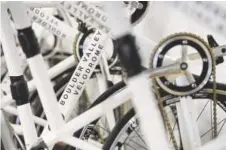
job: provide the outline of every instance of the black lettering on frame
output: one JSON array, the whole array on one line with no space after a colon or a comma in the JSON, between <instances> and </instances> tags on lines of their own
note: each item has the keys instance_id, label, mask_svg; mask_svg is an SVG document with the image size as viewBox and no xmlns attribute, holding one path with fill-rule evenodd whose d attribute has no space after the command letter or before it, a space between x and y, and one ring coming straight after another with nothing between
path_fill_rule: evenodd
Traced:
<instances>
[{"instance_id":1,"label":"black lettering on frame","mask_svg":"<svg viewBox=\"0 0 226 150\"><path fill-rule=\"evenodd\" d=\"M76 89L73 94L78 95L78 93Z\"/></svg>"},{"instance_id":2,"label":"black lettering on frame","mask_svg":"<svg viewBox=\"0 0 226 150\"><path fill-rule=\"evenodd\" d=\"M56 31L56 28L52 28L51 31L54 32Z\"/></svg>"},{"instance_id":3,"label":"black lettering on frame","mask_svg":"<svg viewBox=\"0 0 226 150\"><path fill-rule=\"evenodd\" d=\"M84 15L84 19L85 21L88 17L89 19L89 16L85 14Z\"/></svg>"},{"instance_id":4,"label":"black lettering on frame","mask_svg":"<svg viewBox=\"0 0 226 150\"><path fill-rule=\"evenodd\" d=\"M98 45L99 50L100 49L103 49L103 45Z\"/></svg>"},{"instance_id":5,"label":"black lettering on frame","mask_svg":"<svg viewBox=\"0 0 226 150\"><path fill-rule=\"evenodd\" d=\"M99 41L99 38L95 36L94 39L95 41Z\"/></svg>"},{"instance_id":6,"label":"black lettering on frame","mask_svg":"<svg viewBox=\"0 0 226 150\"><path fill-rule=\"evenodd\" d=\"M87 59L84 55L83 59L84 57L83 61L85 61L86 63Z\"/></svg>"},{"instance_id":7,"label":"black lettering on frame","mask_svg":"<svg viewBox=\"0 0 226 150\"><path fill-rule=\"evenodd\" d=\"M36 14L39 14L40 11L37 9L35 11Z\"/></svg>"},{"instance_id":8,"label":"black lettering on frame","mask_svg":"<svg viewBox=\"0 0 226 150\"><path fill-rule=\"evenodd\" d=\"M80 73L76 72L75 73L75 74L78 78L80 75Z\"/></svg>"},{"instance_id":9,"label":"black lettering on frame","mask_svg":"<svg viewBox=\"0 0 226 150\"><path fill-rule=\"evenodd\" d=\"M89 78L88 77L86 74L83 74L82 78L85 79Z\"/></svg>"},{"instance_id":10,"label":"black lettering on frame","mask_svg":"<svg viewBox=\"0 0 226 150\"><path fill-rule=\"evenodd\" d=\"M71 89L69 88L67 88L66 92L69 93L71 93Z\"/></svg>"},{"instance_id":11,"label":"black lettering on frame","mask_svg":"<svg viewBox=\"0 0 226 150\"><path fill-rule=\"evenodd\" d=\"M98 30L97 36L98 35L102 35L100 31Z\"/></svg>"},{"instance_id":12,"label":"black lettering on frame","mask_svg":"<svg viewBox=\"0 0 226 150\"><path fill-rule=\"evenodd\" d=\"M89 8L88 12L92 14L94 11L94 9L93 8Z\"/></svg>"},{"instance_id":13,"label":"black lettering on frame","mask_svg":"<svg viewBox=\"0 0 226 150\"><path fill-rule=\"evenodd\" d=\"M77 82L77 78L73 77L72 80L73 82Z\"/></svg>"},{"instance_id":14,"label":"black lettering on frame","mask_svg":"<svg viewBox=\"0 0 226 150\"><path fill-rule=\"evenodd\" d=\"M33 18L32 18L34 21L37 20L37 16L33 16Z\"/></svg>"},{"instance_id":15,"label":"black lettering on frame","mask_svg":"<svg viewBox=\"0 0 226 150\"><path fill-rule=\"evenodd\" d=\"M95 47L97 44L95 43L90 44Z\"/></svg>"},{"instance_id":16,"label":"black lettering on frame","mask_svg":"<svg viewBox=\"0 0 226 150\"><path fill-rule=\"evenodd\" d=\"M60 104L63 105L65 104L65 101L60 101Z\"/></svg>"},{"instance_id":17,"label":"black lettering on frame","mask_svg":"<svg viewBox=\"0 0 226 150\"><path fill-rule=\"evenodd\" d=\"M78 83L83 85L84 83L84 81L81 82L81 81Z\"/></svg>"},{"instance_id":18,"label":"black lettering on frame","mask_svg":"<svg viewBox=\"0 0 226 150\"><path fill-rule=\"evenodd\" d=\"M85 72L88 73L90 73L90 69L88 67Z\"/></svg>"},{"instance_id":19,"label":"black lettering on frame","mask_svg":"<svg viewBox=\"0 0 226 150\"><path fill-rule=\"evenodd\" d=\"M87 56L90 57L91 53L86 53Z\"/></svg>"},{"instance_id":20,"label":"black lettering on frame","mask_svg":"<svg viewBox=\"0 0 226 150\"><path fill-rule=\"evenodd\" d=\"M100 51L98 50L96 50L95 55L99 56L100 55Z\"/></svg>"},{"instance_id":21,"label":"black lettering on frame","mask_svg":"<svg viewBox=\"0 0 226 150\"><path fill-rule=\"evenodd\" d=\"M90 51L93 51L95 49L93 48L89 49L91 48L87 49Z\"/></svg>"},{"instance_id":22,"label":"black lettering on frame","mask_svg":"<svg viewBox=\"0 0 226 150\"><path fill-rule=\"evenodd\" d=\"M41 12L40 15L42 17L44 17L45 16L43 12Z\"/></svg>"},{"instance_id":23,"label":"black lettering on frame","mask_svg":"<svg viewBox=\"0 0 226 150\"><path fill-rule=\"evenodd\" d=\"M82 87L78 85L77 88L79 90L83 89L82 88Z\"/></svg>"},{"instance_id":24,"label":"black lettering on frame","mask_svg":"<svg viewBox=\"0 0 226 150\"><path fill-rule=\"evenodd\" d=\"M99 18L100 18L100 15L102 15L98 12L96 12L96 17Z\"/></svg>"},{"instance_id":25,"label":"black lettering on frame","mask_svg":"<svg viewBox=\"0 0 226 150\"><path fill-rule=\"evenodd\" d=\"M90 63L87 65L92 68L94 64Z\"/></svg>"},{"instance_id":26,"label":"black lettering on frame","mask_svg":"<svg viewBox=\"0 0 226 150\"><path fill-rule=\"evenodd\" d=\"M61 31L57 30L56 34L59 35L61 34Z\"/></svg>"},{"instance_id":27,"label":"black lettering on frame","mask_svg":"<svg viewBox=\"0 0 226 150\"><path fill-rule=\"evenodd\" d=\"M42 26L44 26L45 27L47 23L46 22L42 22Z\"/></svg>"},{"instance_id":28,"label":"black lettering on frame","mask_svg":"<svg viewBox=\"0 0 226 150\"><path fill-rule=\"evenodd\" d=\"M64 94L63 98L66 99L68 98L68 95L66 94Z\"/></svg>"},{"instance_id":29,"label":"black lettering on frame","mask_svg":"<svg viewBox=\"0 0 226 150\"><path fill-rule=\"evenodd\" d=\"M95 62L97 59L97 57L92 57L92 61Z\"/></svg>"},{"instance_id":30,"label":"black lettering on frame","mask_svg":"<svg viewBox=\"0 0 226 150\"><path fill-rule=\"evenodd\" d=\"M79 66L78 70L81 71L83 70L83 67Z\"/></svg>"},{"instance_id":31,"label":"black lettering on frame","mask_svg":"<svg viewBox=\"0 0 226 150\"><path fill-rule=\"evenodd\" d=\"M64 5L65 2L63 1L59 3L62 4Z\"/></svg>"},{"instance_id":32,"label":"black lettering on frame","mask_svg":"<svg viewBox=\"0 0 226 150\"><path fill-rule=\"evenodd\" d=\"M74 83L72 86L72 84L68 85L72 88L74 87ZM73 82L73 79L72 80Z\"/></svg>"},{"instance_id":33,"label":"black lettering on frame","mask_svg":"<svg viewBox=\"0 0 226 150\"><path fill-rule=\"evenodd\" d=\"M86 5L82 2L81 1L82 5L82 9L83 8L87 10L87 5Z\"/></svg>"}]
</instances>

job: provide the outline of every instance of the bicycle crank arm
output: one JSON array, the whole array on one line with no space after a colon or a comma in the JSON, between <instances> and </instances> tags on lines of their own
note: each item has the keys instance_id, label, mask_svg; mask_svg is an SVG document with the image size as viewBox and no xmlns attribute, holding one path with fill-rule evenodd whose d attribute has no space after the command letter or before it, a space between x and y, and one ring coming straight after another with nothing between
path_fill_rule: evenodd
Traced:
<instances>
[{"instance_id":1,"label":"bicycle crank arm","mask_svg":"<svg viewBox=\"0 0 226 150\"><path fill-rule=\"evenodd\" d=\"M164 76L173 74L177 74L182 73L182 71L186 70L188 66L187 65L186 63L177 63L173 64L166 66L153 69L148 70L147 73L148 73L150 78L160 76Z\"/></svg>"}]
</instances>

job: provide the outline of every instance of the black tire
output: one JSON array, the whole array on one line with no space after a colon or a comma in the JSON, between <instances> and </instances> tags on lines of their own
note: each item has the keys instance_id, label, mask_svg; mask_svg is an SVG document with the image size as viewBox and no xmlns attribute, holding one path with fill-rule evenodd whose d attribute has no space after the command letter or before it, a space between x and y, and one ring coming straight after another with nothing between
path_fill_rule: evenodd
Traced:
<instances>
[{"instance_id":1,"label":"black tire","mask_svg":"<svg viewBox=\"0 0 226 150\"><path fill-rule=\"evenodd\" d=\"M125 83L122 81L114 85L106 91L99 96L91 105L88 109L89 109L99 104L104 101L115 93L124 88L125 87ZM95 120L88 125L86 126L74 133L74 136L83 140L88 140L91 134L93 133L95 125L96 125L99 119L97 119ZM74 148L70 146L63 146L63 147L55 145L54 150L79 150L76 148Z\"/></svg>"},{"instance_id":2,"label":"black tire","mask_svg":"<svg viewBox=\"0 0 226 150\"><path fill-rule=\"evenodd\" d=\"M124 88L125 87L125 83L122 81L118 83L109 88L109 89L100 95L91 105L88 109L89 109L99 104L104 101L115 93ZM58 77L64 74L66 76L60 80L54 87L55 92L56 92L68 83L73 72L71 71L74 69L70 69L58 76ZM92 128L88 125L74 133L74 136L84 140L88 139L91 134L86 134L91 130L95 130ZM35 99L31 100L31 101L35 102L36 101L35 107L39 109L36 109L36 115L39 116L40 116L43 111L40 101L38 103L37 100L33 100L36 99L38 96L36 92L35 95L34 93L35 96L31 96ZM76 149L69 146L59 146L55 145L54 149L57 150L73 150ZM89 124L93 125L95 126L99 119L98 119ZM57 96L59 100L59 98L62 93L61 93Z\"/></svg>"},{"instance_id":3,"label":"black tire","mask_svg":"<svg viewBox=\"0 0 226 150\"><path fill-rule=\"evenodd\" d=\"M119 82L111 87L97 98L94 102L89 108L89 109L99 104L104 101L111 96L124 88L127 85L122 81L120 82ZM79 138L84 140L88 140L90 137L93 132L94 134L95 129L94 129L99 119L97 119L95 120L88 125L83 128L82 129L77 131L74 135Z\"/></svg>"},{"instance_id":4,"label":"black tire","mask_svg":"<svg viewBox=\"0 0 226 150\"><path fill-rule=\"evenodd\" d=\"M103 150L115 150L110 148L113 148L111 147L117 145L119 148L117 149L120 149L120 146L122 146L123 143L120 142L124 142L121 137L119 142L116 141L114 140L118 140L121 135L120 134L122 131L123 133L124 128L129 127L131 127L130 123L135 121L138 124L134 126L138 126L139 124L139 122L136 116L136 114L133 108L132 109L128 111L126 115L124 115L122 119L116 125L111 133L106 140L103 146ZM220 97L218 100L217 104L226 114L226 105L225 101L226 95L218 94L217 94L218 96L216 97ZM195 98L200 99L211 99L212 97L212 93L205 93L205 97L199 96L195 96ZM219 87L218 90L222 90L222 88L223 86L225 90L226 85L224 84L219 84L218 82ZM125 130L129 133L126 134L130 134L131 131ZM163 103L165 107L166 106L169 104ZM210 81L208 85L210 85L212 84ZM224 99L224 101L221 100ZM208 87L207 85L206 87ZM117 144L115 143L117 142Z\"/></svg>"},{"instance_id":5,"label":"black tire","mask_svg":"<svg viewBox=\"0 0 226 150\"><path fill-rule=\"evenodd\" d=\"M134 109L130 109L123 117L121 120L121 121L118 122L111 133L111 134L107 139L104 144L103 149L104 150L109 150L114 141L122 129L128 122L133 116L134 118L135 113Z\"/></svg>"}]
</instances>

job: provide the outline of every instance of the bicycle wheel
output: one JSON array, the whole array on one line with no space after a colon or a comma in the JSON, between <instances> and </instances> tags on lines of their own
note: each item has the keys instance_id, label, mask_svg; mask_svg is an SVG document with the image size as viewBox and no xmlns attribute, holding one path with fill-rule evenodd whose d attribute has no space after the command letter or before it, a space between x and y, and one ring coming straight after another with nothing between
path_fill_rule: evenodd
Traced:
<instances>
[{"instance_id":1,"label":"bicycle wheel","mask_svg":"<svg viewBox=\"0 0 226 150\"><path fill-rule=\"evenodd\" d=\"M98 121L100 121L100 117L99 119L95 120L88 125L84 127L84 128L80 130L75 133L76 136L83 140L90 141L95 141L95 143L100 143L97 145L101 145L103 144L105 140L108 136L110 132L110 131L107 127L107 125L101 126L102 125L98 124ZM104 101L108 98L116 93L121 91L127 85L122 81L114 85L98 97L95 101L89 108L89 109L99 104Z\"/></svg>"},{"instance_id":2,"label":"bicycle wheel","mask_svg":"<svg viewBox=\"0 0 226 150\"><path fill-rule=\"evenodd\" d=\"M104 150L116 150L120 149L127 150L137 150L135 149L144 150L148 150L148 149L147 145L146 145L139 128L139 119L136 115L134 109L131 109L114 128L111 134L107 139L103 147ZM221 101L218 101L218 105L221 109L222 107L221 112L224 114L222 118L218 118L218 130L219 128L218 134L222 133L223 130L226 131L226 119L225 115L226 111L223 107L225 108L225 103L221 103ZM178 127L178 122L176 118L176 112L174 112L175 122L171 123L172 127L174 130L174 135L176 131L177 136L177 142L180 142L180 149L183 149L180 139L180 131ZM211 133L212 127L205 132L201 131L203 133L200 133L202 142L207 142L209 137L210 135L211 137ZM208 101L204 101L204 107L202 108L200 113L198 114L197 121L199 121L201 115L205 110L207 107L208 102L209 104L209 99ZM168 107L172 107L172 111L174 109L171 105L173 104L171 103L164 103L165 108ZM196 96L196 98L203 100L209 96L203 97L199 96L201 97ZM226 93L222 94L222 93L218 96L224 96L224 98L226 97ZM207 93L207 95L211 94L212 93ZM169 142L171 143L170 140L169 138ZM225 89L226 85L224 85ZM196 100L194 99L194 101L198 101Z\"/></svg>"},{"instance_id":3,"label":"bicycle wheel","mask_svg":"<svg viewBox=\"0 0 226 150\"><path fill-rule=\"evenodd\" d=\"M82 129L74 133L74 137L75 136L83 140L87 140L93 138L93 140L98 141L101 143L100 140L102 139L100 135L101 134L104 128L106 131L106 125L101 126L97 124L100 119L98 119L94 121L89 125L88 125ZM55 84L54 89L57 95L58 99L59 99L63 91L71 76L73 72L73 68L70 69L64 72L57 76L54 80L58 80L56 86ZM118 83L117 83L110 88L98 97L89 107L89 109L97 105L105 100L113 94L125 87L125 83L122 81ZM40 116L43 118L45 118L45 114L44 113L38 96L37 93L34 93L31 98L30 101L33 101L33 105L31 105L35 107L35 112L36 116ZM56 150L70 150L77 149L61 143L60 144L56 144L54 148ZM88 106L87 107L88 103L83 109L81 112L87 110ZM41 129L39 129L39 134L41 134L43 128L41 126ZM59 81L58 77L63 77ZM82 102L83 100L84 99L79 100Z\"/></svg>"}]
</instances>

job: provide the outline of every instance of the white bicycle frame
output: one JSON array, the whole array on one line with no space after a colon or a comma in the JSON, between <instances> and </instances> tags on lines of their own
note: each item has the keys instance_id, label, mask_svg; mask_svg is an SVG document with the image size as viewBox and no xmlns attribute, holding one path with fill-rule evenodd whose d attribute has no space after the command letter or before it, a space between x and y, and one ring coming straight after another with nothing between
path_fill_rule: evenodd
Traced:
<instances>
[{"instance_id":1,"label":"white bicycle frame","mask_svg":"<svg viewBox=\"0 0 226 150\"><path fill-rule=\"evenodd\" d=\"M70 145L83 149L99 149L90 145L85 142L70 136L67 135L70 135L82 127L86 125L90 122L98 118L104 114L106 110L110 110L120 105L124 102L119 98L117 97L124 97L126 98L122 100L127 100L131 97L130 95L131 93L127 90L122 91L124 92L120 92L120 96L115 95L114 100L114 101L111 99L106 101L87 111L83 114L79 116L65 124L63 123L64 122L60 123L57 121L62 117L57 117L50 124L51 129L55 127L54 131L49 132L51 133L46 134L43 136L43 140L49 145L55 144L56 142L61 141L62 141ZM144 79L148 77L145 75L140 75L142 76L133 80L129 81L130 90L134 91L133 86L134 85L130 85L133 81L138 81L135 83L142 83L142 87L144 83L148 83ZM153 106L154 109L156 104L152 105L152 103L147 101L148 106L146 105L141 107L146 111L142 112L141 111L141 116L148 112L148 114L155 112L153 111L155 110L151 110L149 106ZM51 100L51 102L47 100L44 104L42 98L41 96L41 98L43 105L51 105L55 106L56 101ZM136 97L134 94L135 100L134 99L135 105L136 106L138 111L141 108L138 103L136 99L140 97L138 93ZM163 131L164 131L162 127L161 126L161 118L160 120L157 114L156 119L156 125L160 125L158 127ZM49 112L55 114L60 114L59 113L56 108ZM161 147L165 149L167 144L165 146L161 146L162 144L158 145L156 144L157 147ZM146 126L154 123L153 122L151 122L144 125L144 127L148 127ZM154 99L154 95L148 95ZM45 90L47 90L46 87L41 87ZM103 38L103 40L106 38L101 36L99 38ZM52 117L47 117L49 123L49 118L51 118ZM14 68L10 70L16 70L16 68ZM31 81L29 85L33 85ZM60 124L58 125L60 126L56 126L54 124ZM96 36L98 33L98 31L96 31ZM150 144L151 142L150 137L149 139ZM150 134L145 135L148 137ZM35 73L35 70L31 71ZM38 75L36 78L40 78ZM144 80L145 82L139 82ZM142 93L146 93L146 92L142 91ZM164 133L162 133L164 139ZM32 60L30 63L32 64ZM34 143L30 143L28 144L32 144ZM78 67L76 68L79 68L79 64ZM71 56L70 59L72 59ZM45 113L48 114L48 112ZM39 81L42 82L44 81ZM149 92L147 91L148 94ZM146 109L143 108L148 108ZM64 137L66 136L67 138Z\"/></svg>"},{"instance_id":2,"label":"white bicycle frame","mask_svg":"<svg viewBox=\"0 0 226 150\"><path fill-rule=\"evenodd\" d=\"M55 105L55 104L53 105L54 101L54 98L50 101L43 100L44 97L45 100L45 97L44 96L43 99L41 95L46 93L44 91L45 88L42 84L37 88L40 93L42 93L40 96L44 107L45 112L46 111L46 115L48 120L52 118L52 121L50 121L50 129L51 127L52 131L57 132L57 130L64 134L64 135L68 135L66 131L62 130L61 132L58 127L64 123L60 123L57 121L55 120L61 120L56 114L59 114L56 109L55 111L53 108L47 106L49 105L56 106ZM93 109L98 108L98 110L98 111L93 111L90 115L88 112L91 112L92 112L92 110L91 108L86 114L85 112L82 116L84 117L81 117L79 116L72 120L65 125L69 126L65 128L68 129L69 129L72 127L81 127L88 123L92 121L92 120L91 120L84 124L80 123L78 124L81 126L77 126L74 122L78 123L81 121L76 121L80 118L85 118L81 120L86 120L85 117L86 119L85 115L88 113L89 115L87 116L92 116L95 114L94 112L96 112L97 116L92 117L93 120L101 116L100 114L99 114L101 109L100 110L97 105L96 107L93 108ZM25 21L28 23L24 25L19 19L19 15L22 15L23 13L24 12L13 10L13 9L11 10L14 17L15 14L15 16L18 15L18 21L15 17L15 21L16 25L18 22L18 27L22 29L25 27L29 26L28 21ZM71 141L75 141L72 143L76 143L76 141L81 141L78 143L83 143L84 147L81 144L77 145L77 147L87 149L85 148L90 149L92 146L91 147L82 141L79 140L71 137L70 139L66 138L69 141L66 141L66 143L70 145L72 144ZM52 141L48 142L48 138L46 140L44 137L50 137L52 136L50 135L46 136L43 137L43 138L49 145L54 144L53 140L50 138L51 140ZM35 68L34 71L31 66L36 64L34 64L32 59L30 59L31 63L30 61L31 72L35 72ZM36 79L36 84L40 83L42 81L39 81L38 76L34 76L34 79ZM94 40L98 41L97 40L102 37L98 37L100 38L94 36ZM98 31L97 31L96 32L97 36L99 32L100 35L102 33ZM50 115L49 113L55 114L55 115L55 116ZM59 140L57 136L57 139L54 139L54 141L56 140L57 141ZM68 132L71 133L72 133L77 130L76 129L72 132ZM35 60L38 61L39 61L39 59ZM42 74L43 78L45 77ZM96 45L95 43L92 45ZM54 126L54 122L56 123ZM95 149L94 147L91 149ZM79 68L79 64L78 67L76 68ZM65 138L64 137L64 142L65 140ZM41 60L40 63L42 63ZM49 82L47 81L46 81L47 83ZM47 92L46 95L48 95ZM63 133L66 132L66 134ZM85 57L84 60L85 62ZM32 143L27 143L30 144ZM101 47L100 45L99 47ZM87 65L89 65L88 63ZM50 88L49 86L48 88ZM42 87L42 91L41 89ZM121 104L120 102L119 104ZM111 106L110 104L109 106ZM115 106L114 104L113 106ZM118 106L117 104L116 106ZM46 105L46 109L45 107ZM106 106L105 108L107 108ZM45 110L49 110L47 111ZM16 12L13 12L14 11ZM56 104L56 101L55 102Z\"/></svg>"},{"instance_id":3,"label":"white bicycle frame","mask_svg":"<svg viewBox=\"0 0 226 150\"><path fill-rule=\"evenodd\" d=\"M62 38L64 37L68 37L66 38L71 41L73 40L73 34L72 36L73 30L73 28L61 21L55 17L47 14L43 11L40 9L31 9L34 11L29 10L29 13L33 19L34 21L34 18L38 18L39 20L36 19L37 23L41 25L43 25L42 23L44 22L45 27L53 25L55 27L53 28L46 28L48 31L53 32L51 31L55 31L57 32L54 32L52 33ZM52 78L59 74L61 72L71 67L75 64L74 61L73 56L72 56L68 58L55 66L53 68L49 70L49 77ZM145 50L147 51L154 46L153 42L144 37L140 36L138 36L138 43L143 43L139 45L144 45L141 50ZM33 91L35 89L34 82L33 80L28 82L29 90L29 91ZM5 108L5 110L11 113L16 114L16 112L15 108L9 106ZM69 115L71 111L68 111L68 109L61 106L63 112L70 112L68 113ZM67 102L70 110L72 109L74 105L71 104L73 103ZM144 66L146 66L147 68L148 57L146 57L146 60ZM40 124L39 119L35 119L35 122L39 124ZM73 102L76 103L78 99L78 96L76 101L73 97ZM42 122L41 125L43 125L45 121L44 120L40 121ZM58 33L57 31L61 31L60 33L64 33L62 34L56 34ZM67 35L65 36L60 36L62 35ZM47 26L46 24L47 22Z\"/></svg>"}]
</instances>

